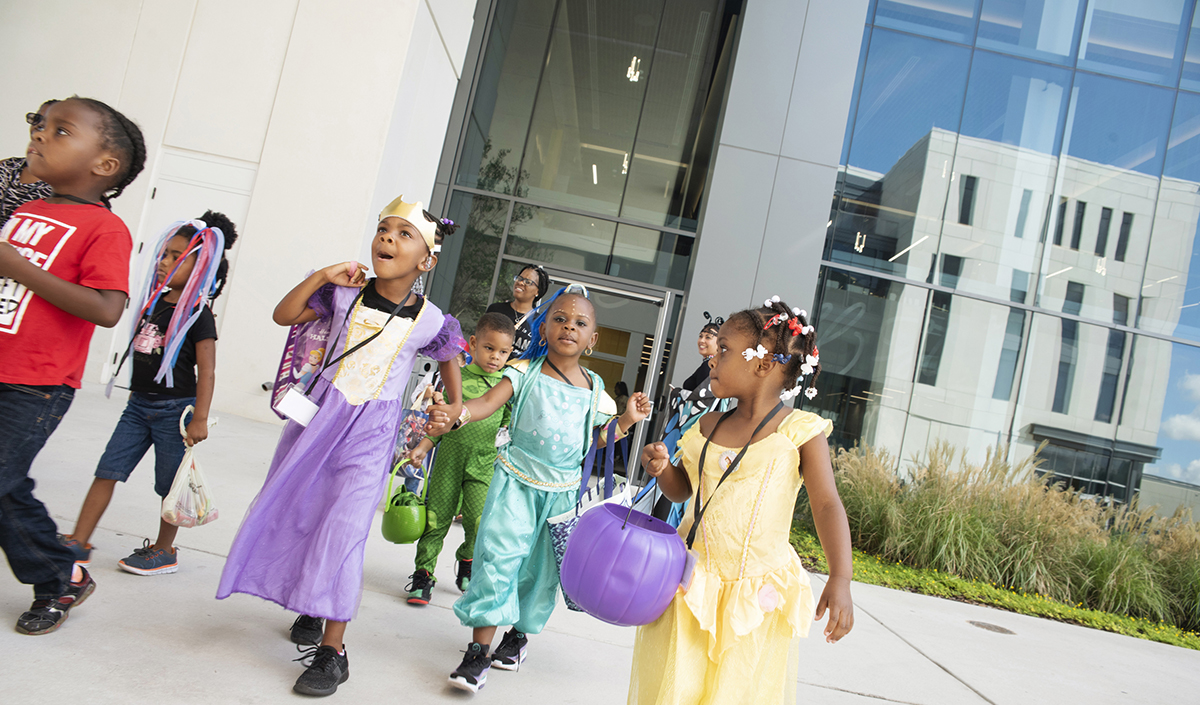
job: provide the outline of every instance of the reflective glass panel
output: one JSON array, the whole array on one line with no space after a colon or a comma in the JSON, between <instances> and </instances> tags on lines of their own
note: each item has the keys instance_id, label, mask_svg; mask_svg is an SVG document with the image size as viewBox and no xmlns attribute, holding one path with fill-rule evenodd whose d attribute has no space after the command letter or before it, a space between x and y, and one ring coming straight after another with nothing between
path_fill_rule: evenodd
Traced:
<instances>
[{"instance_id":1,"label":"reflective glass panel","mask_svg":"<svg viewBox=\"0 0 1200 705\"><path fill-rule=\"evenodd\" d=\"M684 289L695 238L687 236L621 224L617 228L608 275L678 289Z\"/></svg>"},{"instance_id":2,"label":"reflective glass panel","mask_svg":"<svg viewBox=\"0 0 1200 705\"><path fill-rule=\"evenodd\" d=\"M1083 3L1082 0L983 0L976 46L1056 63L1073 63L1076 35Z\"/></svg>"},{"instance_id":3,"label":"reflective glass panel","mask_svg":"<svg viewBox=\"0 0 1200 705\"><path fill-rule=\"evenodd\" d=\"M1200 221L1200 96L1181 91L1177 100L1164 173L1159 190L1141 294L1142 298L1138 327L1159 333L1200 341L1200 252L1196 248L1197 225Z\"/></svg>"},{"instance_id":4,"label":"reflective glass panel","mask_svg":"<svg viewBox=\"0 0 1200 705\"><path fill-rule=\"evenodd\" d=\"M818 291L819 299L815 324L823 369L817 381L819 393L815 399L803 402L803 408L834 420L832 442L845 448L859 442L886 448L895 453L899 452L910 396L927 290L873 277L823 267Z\"/></svg>"},{"instance_id":5,"label":"reflective glass panel","mask_svg":"<svg viewBox=\"0 0 1200 705\"><path fill-rule=\"evenodd\" d=\"M970 54L967 48L878 29L873 30L854 122L847 167L835 197L837 210L831 238L827 238L825 258L891 272L920 280L926 279L933 261L949 183Z\"/></svg>"},{"instance_id":6,"label":"reflective glass panel","mask_svg":"<svg viewBox=\"0 0 1200 705\"><path fill-rule=\"evenodd\" d=\"M507 200L456 192L452 196L447 217L463 226L452 236L446 238L430 284L429 297L439 302L449 301L448 313L465 322L473 324L486 309L502 235L509 205Z\"/></svg>"},{"instance_id":7,"label":"reflective glass panel","mask_svg":"<svg viewBox=\"0 0 1200 705\"><path fill-rule=\"evenodd\" d=\"M1064 310L1069 280L1085 287L1085 293L1077 314L1103 322L1114 320L1114 294L1137 302L1143 285L1142 276L1169 129L1174 94L1171 90L1079 72L1076 76L1069 136L1060 165L1059 186L1050 204L1047 251L1041 260L1042 279L1039 304L1049 310Z\"/></svg>"},{"instance_id":8,"label":"reflective glass panel","mask_svg":"<svg viewBox=\"0 0 1200 705\"><path fill-rule=\"evenodd\" d=\"M957 140L945 218L940 224L940 253L963 259L955 287L1005 300L1012 300L1014 274L1023 279L1039 269L1044 229L1054 189L1063 121L1070 91L1071 73L1067 70L977 50L968 84L961 134Z\"/></svg>"},{"instance_id":9,"label":"reflective glass panel","mask_svg":"<svg viewBox=\"0 0 1200 705\"><path fill-rule=\"evenodd\" d=\"M1174 87L1190 19L1191 3L1187 0L1158 0L1138 2L1127 0L1090 0L1085 18L1078 67Z\"/></svg>"},{"instance_id":10,"label":"reflective glass panel","mask_svg":"<svg viewBox=\"0 0 1200 705\"><path fill-rule=\"evenodd\" d=\"M954 41L970 43L974 35L977 0L940 0L933 2L926 0L878 0L875 16L875 24Z\"/></svg>"},{"instance_id":11,"label":"reflective glass panel","mask_svg":"<svg viewBox=\"0 0 1200 705\"><path fill-rule=\"evenodd\" d=\"M1123 377L1134 365L1126 363L1131 354L1132 336L1107 328L1036 313L1032 320L1012 432L1014 458L1028 457L1043 440L1050 443L1043 470L1052 471L1062 482L1087 494L1106 494L1127 501L1130 466L1119 461L1130 455L1113 444L1113 440L1126 390L1137 390ZM1136 396L1144 392L1130 391Z\"/></svg>"},{"instance_id":12,"label":"reflective glass panel","mask_svg":"<svg viewBox=\"0 0 1200 705\"><path fill-rule=\"evenodd\" d=\"M1138 336L1133 360L1129 371L1131 388L1139 391L1128 396L1118 432L1118 440L1146 446L1161 453L1161 458L1146 463L1144 473L1200 485L1200 348Z\"/></svg>"},{"instance_id":13,"label":"reflective glass panel","mask_svg":"<svg viewBox=\"0 0 1200 705\"><path fill-rule=\"evenodd\" d=\"M1181 73L1180 87L1192 90L1200 90L1200 13L1195 13L1189 35L1185 57Z\"/></svg>"},{"instance_id":14,"label":"reflective glass panel","mask_svg":"<svg viewBox=\"0 0 1200 705\"><path fill-rule=\"evenodd\" d=\"M518 204L515 208L506 247L507 254L565 268L605 274L612 250L616 228L616 223L585 216L542 208Z\"/></svg>"},{"instance_id":15,"label":"reflective glass panel","mask_svg":"<svg viewBox=\"0 0 1200 705\"><path fill-rule=\"evenodd\" d=\"M471 109L468 119L456 183L460 185L513 195L550 30L556 0L498 0Z\"/></svg>"},{"instance_id":16,"label":"reflective glass panel","mask_svg":"<svg viewBox=\"0 0 1200 705\"><path fill-rule=\"evenodd\" d=\"M622 216L653 224L695 231L704 179L720 109L721 96L711 90L714 73L714 25L720 22L716 0L672 0L667 3L653 56L654 71L640 79L649 81L632 154L623 154L622 171L629 171L621 211Z\"/></svg>"},{"instance_id":17,"label":"reflective glass panel","mask_svg":"<svg viewBox=\"0 0 1200 705\"><path fill-rule=\"evenodd\" d=\"M1007 307L932 290L926 300L916 374L901 451L903 459L923 453L936 442L949 442L971 462L982 462L988 449L1002 445L1006 439L1014 378L1023 335L1024 313Z\"/></svg>"},{"instance_id":18,"label":"reflective glass panel","mask_svg":"<svg viewBox=\"0 0 1200 705\"><path fill-rule=\"evenodd\" d=\"M627 177L626 156L632 152L644 95L654 69L653 52L663 7L662 0L615 0L599 3L589 0L560 0L549 52L538 91L522 164L521 181L531 199L609 215L618 215Z\"/></svg>"}]
</instances>

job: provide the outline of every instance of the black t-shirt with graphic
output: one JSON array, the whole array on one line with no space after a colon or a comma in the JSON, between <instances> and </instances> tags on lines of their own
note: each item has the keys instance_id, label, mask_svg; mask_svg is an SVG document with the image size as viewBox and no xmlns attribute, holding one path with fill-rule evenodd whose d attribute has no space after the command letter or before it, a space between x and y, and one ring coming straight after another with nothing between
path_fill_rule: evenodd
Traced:
<instances>
[{"instance_id":1,"label":"black t-shirt with graphic","mask_svg":"<svg viewBox=\"0 0 1200 705\"><path fill-rule=\"evenodd\" d=\"M144 394L174 397L191 397L196 395L196 344L200 341L217 338L215 319L210 308L206 305L187 333L179 352L173 372L174 387L167 387L165 378L161 384L154 379L159 370L162 360L166 329L175 310L175 304L166 302L160 298L156 303L154 309L140 321L138 331L133 340L132 351L133 362L131 384L132 391Z\"/></svg>"},{"instance_id":2,"label":"black t-shirt with graphic","mask_svg":"<svg viewBox=\"0 0 1200 705\"><path fill-rule=\"evenodd\" d=\"M527 320L517 327L510 359L514 359L523 352L531 344L532 335L530 327ZM486 309L486 313L500 313L510 318L515 324L528 314L518 312L512 307L510 302L497 302L492 304Z\"/></svg>"}]
</instances>

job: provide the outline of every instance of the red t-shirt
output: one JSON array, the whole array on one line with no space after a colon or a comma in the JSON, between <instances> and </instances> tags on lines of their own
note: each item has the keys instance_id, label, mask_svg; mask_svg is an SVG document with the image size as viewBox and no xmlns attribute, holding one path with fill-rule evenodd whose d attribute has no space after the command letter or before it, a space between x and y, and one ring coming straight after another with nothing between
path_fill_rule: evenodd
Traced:
<instances>
[{"instance_id":1,"label":"red t-shirt","mask_svg":"<svg viewBox=\"0 0 1200 705\"><path fill-rule=\"evenodd\" d=\"M0 240L6 240L31 262L63 280L97 290L117 290L127 294L132 241L130 233L121 219L103 207L79 204L52 204L36 199L19 207L0 231ZM54 306L13 280L0 277L0 382L33 385L67 385L79 388L89 344L95 325Z\"/></svg>"}]
</instances>

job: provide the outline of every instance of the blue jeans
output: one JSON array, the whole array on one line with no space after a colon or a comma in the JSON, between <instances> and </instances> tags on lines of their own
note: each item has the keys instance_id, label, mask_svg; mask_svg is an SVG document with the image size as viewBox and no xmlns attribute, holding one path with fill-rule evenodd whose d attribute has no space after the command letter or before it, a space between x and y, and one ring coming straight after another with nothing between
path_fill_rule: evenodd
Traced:
<instances>
[{"instance_id":1,"label":"blue jeans","mask_svg":"<svg viewBox=\"0 0 1200 705\"><path fill-rule=\"evenodd\" d=\"M73 553L58 541L56 525L41 502L33 496L34 481L28 475L34 458L57 427L72 402L75 390L67 386L35 386L0 383L0 516L0 545L17 580L34 587L35 599L53 598L63 593L70 579L74 562Z\"/></svg>"},{"instance_id":2,"label":"blue jeans","mask_svg":"<svg viewBox=\"0 0 1200 705\"><path fill-rule=\"evenodd\" d=\"M96 478L125 481L152 445L155 450L155 492L161 497L167 496L186 449L180 430L180 417L186 407L195 403L195 397L163 398L154 399L132 391L128 402L99 462L95 474Z\"/></svg>"}]
</instances>

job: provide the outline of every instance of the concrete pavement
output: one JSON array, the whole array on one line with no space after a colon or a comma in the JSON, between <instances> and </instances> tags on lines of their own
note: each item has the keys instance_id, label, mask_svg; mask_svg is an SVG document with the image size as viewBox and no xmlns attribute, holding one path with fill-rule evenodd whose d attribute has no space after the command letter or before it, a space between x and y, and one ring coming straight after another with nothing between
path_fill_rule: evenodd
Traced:
<instances>
[{"instance_id":1,"label":"concrete pavement","mask_svg":"<svg viewBox=\"0 0 1200 705\"><path fill-rule=\"evenodd\" d=\"M224 557L244 513L264 477L280 427L216 413L222 419L198 451L222 515L209 526L179 531L180 571L173 575L142 577L120 572L115 563L158 531L151 459L144 460L127 484L119 486L93 540L93 569L99 588L58 632L30 638L0 625L0 703L71 701L86 703L268 703L297 701L290 687L302 670L286 634L294 616L265 601L239 594L220 602L213 598ZM925 705L1058 703L1062 704L1200 702L1200 652L995 610L855 583L856 628L834 647L819 639L820 623L800 646L799 702L838 705L909 703ZM446 676L457 664L470 633L454 618L453 550L462 535L456 526L444 549L432 605L410 608L402 599L416 549L385 543L378 531L378 515L368 546L361 611L346 633L351 677L334 698L361 703L466 701L472 696L446 687ZM634 632L559 608L544 634L531 638L529 659L519 673L494 671L478 702L621 703L625 700ZM97 385L81 389L70 412L34 465L37 492L63 530L70 530L98 460L125 400L106 400ZM7 574L0 575L0 619L12 623L31 601L31 591ZM973 626L974 620L1015 632L1005 634Z\"/></svg>"}]
</instances>

